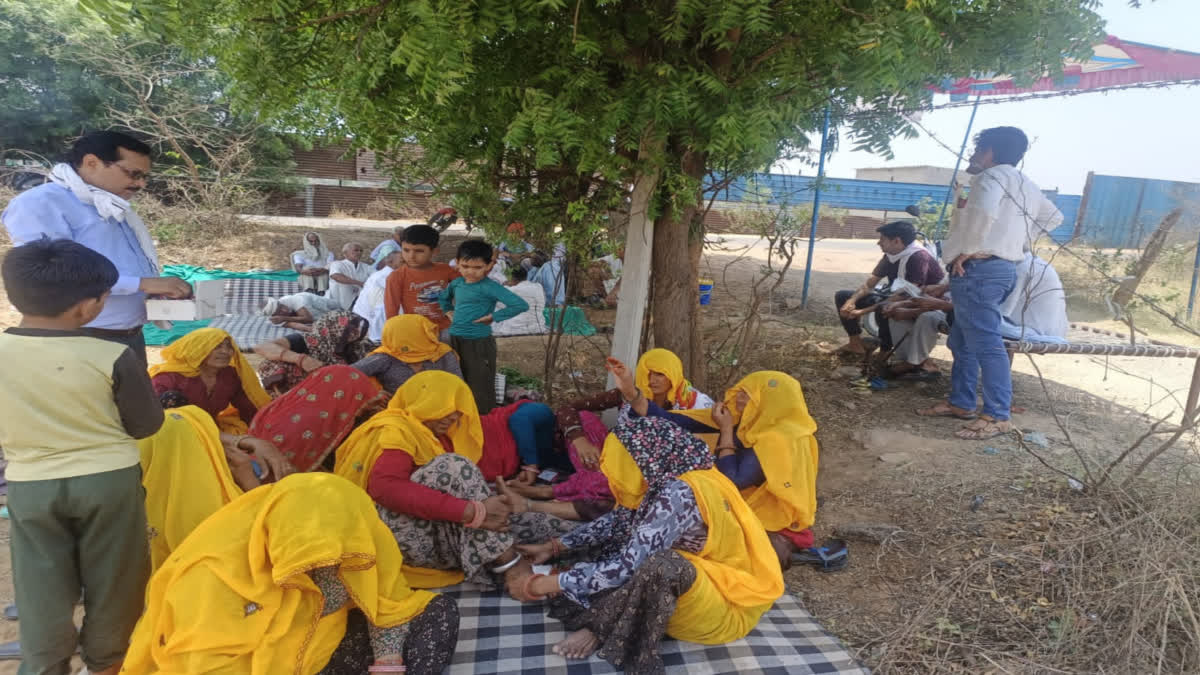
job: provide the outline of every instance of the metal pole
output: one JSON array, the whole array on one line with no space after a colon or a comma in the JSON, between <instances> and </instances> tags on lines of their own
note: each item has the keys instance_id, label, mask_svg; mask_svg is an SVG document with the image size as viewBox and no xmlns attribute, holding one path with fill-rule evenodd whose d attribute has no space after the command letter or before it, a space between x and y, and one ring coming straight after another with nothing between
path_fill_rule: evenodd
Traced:
<instances>
[{"instance_id":1,"label":"metal pole","mask_svg":"<svg viewBox=\"0 0 1200 675\"><path fill-rule=\"evenodd\" d=\"M1193 317L1193 310L1198 288L1198 281L1200 281L1200 242L1197 243L1197 251L1195 259L1193 275L1189 297L1187 308L1187 319L1190 323Z\"/></svg>"},{"instance_id":2,"label":"metal pole","mask_svg":"<svg viewBox=\"0 0 1200 675\"><path fill-rule=\"evenodd\" d=\"M807 303L809 291L814 250L819 218L821 185L824 175L824 165L828 141L831 109L828 103L824 112L824 116L816 186L814 191L813 208L809 237L806 265L802 291L802 307L807 308Z\"/></svg>"},{"instance_id":3,"label":"metal pole","mask_svg":"<svg viewBox=\"0 0 1200 675\"><path fill-rule=\"evenodd\" d=\"M978 108L982 94L977 94L976 100L972 110L971 114L961 147L957 157L956 162L952 176L939 216L938 220L933 232L933 236L939 237L942 230L942 226L948 205L953 195L953 188L965 149L969 141L974 121Z\"/></svg>"}]
</instances>

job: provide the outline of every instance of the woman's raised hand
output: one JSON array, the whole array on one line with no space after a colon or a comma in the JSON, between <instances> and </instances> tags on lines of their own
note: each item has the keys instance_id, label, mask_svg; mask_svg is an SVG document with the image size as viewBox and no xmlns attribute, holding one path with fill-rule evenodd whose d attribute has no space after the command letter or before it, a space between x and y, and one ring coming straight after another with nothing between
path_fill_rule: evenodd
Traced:
<instances>
[{"instance_id":1,"label":"woman's raised hand","mask_svg":"<svg viewBox=\"0 0 1200 675\"><path fill-rule=\"evenodd\" d=\"M717 402L712 409L711 415L720 430L728 430L733 428L733 416L727 405L723 402Z\"/></svg>"},{"instance_id":2,"label":"woman's raised hand","mask_svg":"<svg viewBox=\"0 0 1200 675\"><path fill-rule=\"evenodd\" d=\"M614 357L606 357L606 368L614 377L618 388L626 399L631 401L637 397L637 389L635 385L634 376L632 372L625 363Z\"/></svg>"}]
</instances>

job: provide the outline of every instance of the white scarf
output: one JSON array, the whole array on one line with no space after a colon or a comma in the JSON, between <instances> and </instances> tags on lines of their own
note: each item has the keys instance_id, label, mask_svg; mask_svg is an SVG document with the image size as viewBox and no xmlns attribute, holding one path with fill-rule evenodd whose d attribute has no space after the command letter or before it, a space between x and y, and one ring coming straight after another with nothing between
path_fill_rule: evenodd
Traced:
<instances>
[{"instance_id":1,"label":"white scarf","mask_svg":"<svg viewBox=\"0 0 1200 675\"><path fill-rule=\"evenodd\" d=\"M906 269L907 263L909 258L918 251L922 251L926 249L914 240L904 249L900 252L895 254L886 253L885 255L890 263L899 263L897 273L897 278L907 280Z\"/></svg>"},{"instance_id":2,"label":"white scarf","mask_svg":"<svg viewBox=\"0 0 1200 675\"><path fill-rule=\"evenodd\" d=\"M114 194L85 182L70 164L60 163L54 166L49 176L51 181L70 190L82 203L94 206L103 219L110 219L115 222L125 222L133 232L144 254L153 266L153 276L157 276L160 267L153 240L145 224L132 208L130 202Z\"/></svg>"}]
</instances>

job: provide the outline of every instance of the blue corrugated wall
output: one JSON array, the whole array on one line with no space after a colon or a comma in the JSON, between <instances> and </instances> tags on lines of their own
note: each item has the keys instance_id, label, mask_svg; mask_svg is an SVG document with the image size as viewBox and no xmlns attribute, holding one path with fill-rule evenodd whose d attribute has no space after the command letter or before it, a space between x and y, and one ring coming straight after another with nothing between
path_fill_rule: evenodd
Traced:
<instances>
[{"instance_id":1,"label":"blue corrugated wall","mask_svg":"<svg viewBox=\"0 0 1200 675\"><path fill-rule=\"evenodd\" d=\"M1196 216L1200 211L1200 184L1139 178L1099 175L1093 175L1085 211L1079 223L1079 239L1087 243L1106 248L1140 248L1165 216L1178 205L1184 207L1184 215L1173 231L1172 239L1194 239L1200 224Z\"/></svg>"}]
</instances>

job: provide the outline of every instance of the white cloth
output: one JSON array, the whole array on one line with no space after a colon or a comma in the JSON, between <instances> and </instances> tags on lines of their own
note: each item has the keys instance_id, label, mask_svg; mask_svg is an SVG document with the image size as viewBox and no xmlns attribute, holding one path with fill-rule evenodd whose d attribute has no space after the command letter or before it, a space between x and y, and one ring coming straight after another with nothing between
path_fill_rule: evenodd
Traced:
<instances>
[{"instance_id":1,"label":"white cloth","mask_svg":"<svg viewBox=\"0 0 1200 675\"><path fill-rule=\"evenodd\" d=\"M1016 264L1016 281L1013 291L1001 306L1001 316L1017 330L1016 335L1005 335L1016 339L1065 338L1069 329L1069 322L1066 309L1066 295L1059 276L1053 266L1041 258L1026 252L1024 259Z\"/></svg>"},{"instance_id":2,"label":"white cloth","mask_svg":"<svg viewBox=\"0 0 1200 675\"><path fill-rule=\"evenodd\" d=\"M896 279L908 282L907 275L907 263L912 256L919 251L925 251L925 248L914 240L901 251L896 254L884 254L890 263L898 263L897 274Z\"/></svg>"},{"instance_id":3,"label":"white cloth","mask_svg":"<svg viewBox=\"0 0 1200 675\"><path fill-rule=\"evenodd\" d=\"M966 203L955 210L949 236L943 244L943 260L951 261L960 255L986 254L1013 261L1020 261L1031 240L1040 230L1053 221L1053 213L1058 210L1048 201L1034 182L1011 165L998 165L985 170L973 177ZM1063 218L1059 212L1058 222Z\"/></svg>"},{"instance_id":4,"label":"white cloth","mask_svg":"<svg viewBox=\"0 0 1200 675\"><path fill-rule=\"evenodd\" d=\"M611 278L603 281L605 293L611 293L621 278L623 270L623 262L616 254L610 254L597 259L597 261L606 263L611 273Z\"/></svg>"},{"instance_id":5,"label":"white cloth","mask_svg":"<svg viewBox=\"0 0 1200 675\"><path fill-rule=\"evenodd\" d=\"M329 268L330 280L327 296L336 301L344 310L351 310L360 290L359 285L342 283L332 278L334 274L339 274L364 283L371 275L374 270L372 266L362 262L356 263L349 260L343 259L332 263Z\"/></svg>"},{"instance_id":6,"label":"white cloth","mask_svg":"<svg viewBox=\"0 0 1200 675\"><path fill-rule=\"evenodd\" d=\"M318 244L313 246L308 240L308 232L302 239L303 249L292 254L292 262L303 270L315 268L328 269L335 260L333 253L328 250L321 236L317 234ZM301 274L298 281L302 289L308 290L325 291L328 287L329 280L327 274L316 277Z\"/></svg>"},{"instance_id":7,"label":"white cloth","mask_svg":"<svg viewBox=\"0 0 1200 675\"><path fill-rule=\"evenodd\" d=\"M85 182L70 164L60 163L53 167L49 176L51 181L68 189L83 203L93 205L102 218L110 219L116 222L125 222L133 232L144 254L152 262L156 275L161 268L154 243L146 225L133 209L130 202L112 193Z\"/></svg>"},{"instance_id":8,"label":"white cloth","mask_svg":"<svg viewBox=\"0 0 1200 675\"><path fill-rule=\"evenodd\" d=\"M541 285L530 281L523 281L507 288L529 304L529 309L511 319L493 324L493 336L506 336L544 334L548 332L544 314L546 300L544 291Z\"/></svg>"},{"instance_id":9,"label":"white cloth","mask_svg":"<svg viewBox=\"0 0 1200 675\"><path fill-rule=\"evenodd\" d=\"M394 270L386 265L383 269L373 272L366 280L353 306L353 312L367 320L369 325L368 336L371 341L381 344L383 326L387 319L386 315L385 298L387 279ZM403 309L399 308L398 314L403 314Z\"/></svg>"},{"instance_id":10,"label":"white cloth","mask_svg":"<svg viewBox=\"0 0 1200 675\"><path fill-rule=\"evenodd\" d=\"M506 285L509 281L507 276L508 262L503 258L499 258L493 265L488 274L488 278L493 280L502 285Z\"/></svg>"},{"instance_id":11,"label":"white cloth","mask_svg":"<svg viewBox=\"0 0 1200 675\"><path fill-rule=\"evenodd\" d=\"M306 292L302 292L280 297L277 302L293 311L297 311L301 309L307 309L315 320L328 312L340 310L341 306L333 299Z\"/></svg>"},{"instance_id":12,"label":"white cloth","mask_svg":"<svg viewBox=\"0 0 1200 675\"><path fill-rule=\"evenodd\" d=\"M939 326L946 321L946 313L937 309L923 313L912 320L889 319L889 326L893 342L896 346L895 357L913 365L920 365L928 358L933 348L937 345L940 335Z\"/></svg>"}]
</instances>

